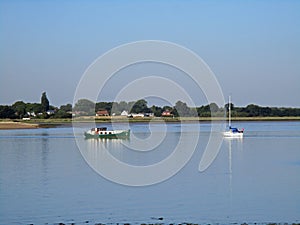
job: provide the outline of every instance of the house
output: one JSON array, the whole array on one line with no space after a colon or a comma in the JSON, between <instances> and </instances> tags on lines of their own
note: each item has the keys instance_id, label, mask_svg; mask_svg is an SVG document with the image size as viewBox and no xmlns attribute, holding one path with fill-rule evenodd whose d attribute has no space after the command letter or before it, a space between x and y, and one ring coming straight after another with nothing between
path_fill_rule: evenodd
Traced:
<instances>
[{"instance_id":1,"label":"house","mask_svg":"<svg viewBox=\"0 0 300 225\"><path fill-rule=\"evenodd\" d=\"M127 116L131 118L142 117L143 119L144 115L143 113L132 113Z\"/></svg>"},{"instance_id":2,"label":"house","mask_svg":"<svg viewBox=\"0 0 300 225\"><path fill-rule=\"evenodd\" d=\"M48 115L52 115L55 114L55 111L53 110L49 110L46 112Z\"/></svg>"},{"instance_id":3,"label":"house","mask_svg":"<svg viewBox=\"0 0 300 225\"><path fill-rule=\"evenodd\" d=\"M100 110L96 112L96 116L109 116L109 112L106 110Z\"/></svg>"},{"instance_id":4,"label":"house","mask_svg":"<svg viewBox=\"0 0 300 225\"><path fill-rule=\"evenodd\" d=\"M168 117L169 116L173 116L173 114L168 110L167 110L163 112L162 115L163 116Z\"/></svg>"},{"instance_id":5,"label":"house","mask_svg":"<svg viewBox=\"0 0 300 225\"><path fill-rule=\"evenodd\" d=\"M69 113L73 114L71 115L75 117L76 116L81 116L86 115L89 113L82 111L74 111Z\"/></svg>"},{"instance_id":6,"label":"house","mask_svg":"<svg viewBox=\"0 0 300 225\"><path fill-rule=\"evenodd\" d=\"M145 113L144 116L147 117L154 117L154 113Z\"/></svg>"},{"instance_id":7,"label":"house","mask_svg":"<svg viewBox=\"0 0 300 225\"><path fill-rule=\"evenodd\" d=\"M128 116L128 111L124 110L123 112L122 110L121 116Z\"/></svg>"},{"instance_id":8,"label":"house","mask_svg":"<svg viewBox=\"0 0 300 225\"><path fill-rule=\"evenodd\" d=\"M36 117L36 116L35 112L27 112L28 117L29 116Z\"/></svg>"}]
</instances>

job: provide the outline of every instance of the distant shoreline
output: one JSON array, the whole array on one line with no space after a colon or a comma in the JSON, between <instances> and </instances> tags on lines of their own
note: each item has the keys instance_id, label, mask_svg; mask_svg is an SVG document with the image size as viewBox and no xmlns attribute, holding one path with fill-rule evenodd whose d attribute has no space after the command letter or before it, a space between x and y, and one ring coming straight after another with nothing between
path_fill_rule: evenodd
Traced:
<instances>
[{"instance_id":1,"label":"distant shoreline","mask_svg":"<svg viewBox=\"0 0 300 225\"><path fill-rule=\"evenodd\" d=\"M15 120L0 120L0 130L21 129L32 129L43 128L60 127L71 126L73 122L76 123L84 123L96 121L94 122L98 123L150 123L176 123L183 122L181 123L198 122L223 121L226 119L222 117L194 117L172 118L163 118L159 117L149 118L139 118L105 117L78 117L73 120L71 119L33 119L29 121ZM232 121L244 122L259 121L300 121L300 117L233 117Z\"/></svg>"}]
</instances>

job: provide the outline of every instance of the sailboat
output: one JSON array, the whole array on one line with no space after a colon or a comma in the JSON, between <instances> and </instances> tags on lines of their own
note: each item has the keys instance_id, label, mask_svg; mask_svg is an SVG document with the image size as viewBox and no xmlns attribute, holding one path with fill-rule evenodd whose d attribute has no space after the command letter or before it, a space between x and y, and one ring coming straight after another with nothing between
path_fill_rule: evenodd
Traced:
<instances>
[{"instance_id":1,"label":"sailboat","mask_svg":"<svg viewBox=\"0 0 300 225\"><path fill-rule=\"evenodd\" d=\"M245 129L239 129L231 126L231 96L229 96L229 102L228 106L229 112L228 111L229 116L228 123L229 130L228 130L224 132L223 131L223 136L226 137L239 138L243 138L244 130Z\"/></svg>"}]
</instances>

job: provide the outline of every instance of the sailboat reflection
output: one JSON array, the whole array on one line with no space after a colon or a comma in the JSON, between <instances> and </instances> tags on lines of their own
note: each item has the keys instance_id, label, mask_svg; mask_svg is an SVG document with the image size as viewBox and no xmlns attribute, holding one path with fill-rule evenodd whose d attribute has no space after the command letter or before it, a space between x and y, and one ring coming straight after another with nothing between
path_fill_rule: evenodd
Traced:
<instances>
[{"instance_id":1,"label":"sailboat reflection","mask_svg":"<svg viewBox=\"0 0 300 225\"><path fill-rule=\"evenodd\" d=\"M237 146L237 148L234 148L235 150L242 149L242 147L243 139L225 138L227 139L224 139L227 144L228 142L228 165L229 181L229 185L230 197L232 197L233 187L233 153L234 155L232 148L233 150L232 145Z\"/></svg>"}]
</instances>

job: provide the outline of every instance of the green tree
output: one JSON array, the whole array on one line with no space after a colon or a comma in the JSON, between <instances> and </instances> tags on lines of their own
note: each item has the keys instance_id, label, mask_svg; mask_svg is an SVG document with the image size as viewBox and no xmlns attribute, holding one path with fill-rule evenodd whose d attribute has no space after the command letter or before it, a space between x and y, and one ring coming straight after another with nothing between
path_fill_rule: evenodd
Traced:
<instances>
[{"instance_id":1,"label":"green tree","mask_svg":"<svg viewBox=\"0 0 300 225\"><path fill-rule=\"evenodd\" d=\"M51 115L55 118L72 118L72 106L71 104L67 104L65 105L61 105L59 109L58 109L54 115Z\"/></svg>"},{"instance_id":2,"label":"green tree","mask_svg":"<svg viewBox=\"0 0 300 225\"><path fill-rule=\"evenodd\" d=\"M89 100L85 99L79 99L75 105L74 107L74 111L77 111L82 112L88 115L95 115L95 103Z\"/></svg>"},{"instance_id":3,"label":"green tree","mask_svg":"<svg viewBox=\"0 0 300 225\"><path fill-rule=\"evenodd\" d=\"M230 103L230 106L231 110L235 110L235 107L233 103ZM229 111L229 103L225 104L225 107L226 111Z\"/></svg>"},{"instance_id":4,"label":"green tree","mask_svg":"<svg viewBox=\"0 0 300 225\"><path fill-rule=\"evenodd\" d=\"M160 117L162 115L163 109L160 107L153 105L150 109L154 115L156 117Z\"/></svg>"},{"instance_id":5,"label":"green tree","mask_svg":"<svg viewBox=\"0 0 300 225\"><path fill-rule=\"evenodd\" d=\"M98 102L97 104L96 102L95 108L95 112L99 111L100 110L104 110L104 109L108 111L109 113L110 114L111 114L111 110L113 105L113 102Z\"/></svg>"},{"instance_id":6,"label":"green tree","mask_svg":"<svg viewBox=\"0 0 300 225\"><path fill-rule=\"evenodd\" d=\"M72 110L72 105L71 104L67 104L65 105L61 105L59 110L66 112L71 112Z\"/></svg>"},{"instance_id":7,"label":"green tree","mask_svg":"<svg viewBox=\"0 0 300 225\"><path fill-rule=\"evenodd\" d=\"M197 116L197 112L196 109L188 107L186 103L179 101L177 101L174 108L175 108L177 112L179 117L186 117L193 116Z\"/></svg>"},{"instance_id":8,"label":"green tree","mask_svg":"<svg viewBox=\"0 0 300 225\"><path fill-rule=\"evenodd\" d=\"M41 103L42 111L43 113L48 111L49 109L49 101L46 95L46 92L43 92L41 98Z\"/></svg>"},{"instance_id":9,"label":"green tree","mask_svg":"<svg viewBox=\"0 0 300 225\"><path fill-rule=\"evenodd\" d=\"M149 113L150 111L150 110L147 106L147 101L143 99L139 99L141 100L136 101L134 105L132 107L130 112L133 113Z\"/></svg>"},{"instance_id":10,"label":"green tree","mask_svg":"<svg viewBox=\"0 0 300 225\"><path fill-rule=\"evenodd\" d=\"M33 112L37 114L37 113L41 113L43 112L42 105L39 103L26 103L26 112Z\"/></svg>"},{"instance_id":11,"label":"green tree","mask_svg":"<svg viewBox=\"0 0 300 225\"><path fill-rule=\"evenodd\" d=\"M26 111L26 103L25 103L22 101L18 101L16 102L12 105L12 109L13 108L15 112L17 117L21 118L25 116L27 112Z\"/></svg>"},{"instance_id":12,"label":"green tree","mask_svg":"<svg viewBox=\"0 0 300 225\"><path fill-rule=\"evenodd\" d=\"M5 105L1 105L0 108L0 118L9 118L11 119L16 118L15 111L12 106Z\"/></svg>"},{"instance_id":13,"label":"green tree","mask_svg":"<svg viewBox=\"0 0 300 225\"><path fill-rule=\"evenodd\" d=\"M211 117L211 112L210 105L202 105L201 107L197 107L197 112L199 117Z\"/></svg>"},{"instance_id":14,"label":"green tree","mask_svg":"<svg viewBox=\"0 0 300 225\"><path fill-rule=\"evenodd\" d=\"M247 106L245 110L248 114L249 117L259 116L260 107L257 105L251 104Z\"/></svg>"}]
</instances>

